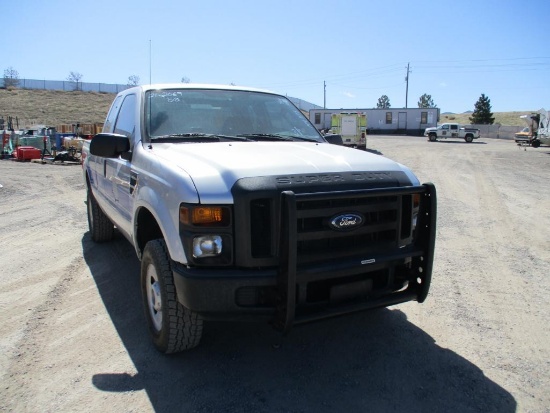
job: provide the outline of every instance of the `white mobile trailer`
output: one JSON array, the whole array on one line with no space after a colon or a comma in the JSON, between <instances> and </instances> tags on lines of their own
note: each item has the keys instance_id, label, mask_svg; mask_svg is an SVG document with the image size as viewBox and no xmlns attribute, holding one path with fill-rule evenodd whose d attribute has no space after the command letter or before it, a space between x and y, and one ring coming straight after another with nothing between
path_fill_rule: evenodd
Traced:
<instances>
[{"instance_id":1,"label":"white mobile trailer","mask_svg":"<svg viewBox=\"0 0 550 413\"><path fill-rule=\"evenodd\" d=\"M539 110L540 119L538 133L538 139L542 144L546 145L550 145L550 124L549 113L544 108Z\"/></svg>"},{"instance_id":2,"label":"white mobile trailer","mask_svg":"<svg viewBox=\"0 0 550 413\"><path fill-rule=\"evenodd\" d=\"M386 109L311 109L309 112L309 119L318 130L328 130L331 126L331 115L346 112L358 112L365 113L368 119L367 134L403 134L421 136L426 128L431 127L436 127L440 116L440 108L390 108Z\"/></svg>"},{"instance_id":3,"label":"white mobile trailer","mask_svg":"<svg viewBox=\"0 0 550 413\"><path fill-rule=\"evenodd\" d=\"M519 116L525 121L529 128L529 134L528 143L534 147L538 147L542 144L550 146L550 124L549 113L543 108L538 111L538 113L532 113L534 114Z\"/></svg>"}]
</instances>

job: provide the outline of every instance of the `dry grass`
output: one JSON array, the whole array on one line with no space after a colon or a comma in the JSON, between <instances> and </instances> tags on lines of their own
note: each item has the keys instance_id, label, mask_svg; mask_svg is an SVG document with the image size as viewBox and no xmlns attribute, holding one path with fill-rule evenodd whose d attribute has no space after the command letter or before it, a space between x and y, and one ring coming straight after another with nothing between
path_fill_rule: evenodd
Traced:
<instances>
[{"instance_id":1,"label":"dry grass","mask_svg":"<svg viewBox=\"0 0 550 413\"><path fill-rule=\"evenodd\" d=\"M23 128L36 124L44 124L50 126L55 126L59 124L88 123L104 122L108 110L115 96L114 94L90 92L12 89L13 90L0 89L0 116L6 120L8 116L19 119L19 127Z\"/></svg>"},{"instance_id":2,"label":"dry grass","mask_svg":"<svg viewBox=\"0 0 550 413\"><path fill-rule=\"evenodd\" d=\"M494 123L496 124L499 123L504 126L518 126L525 127L525 122L519 116L527 114L537 111L532 111L526 110L528 111L497 112L492 112L495 119ZM469 113L464 113L460 114L440 114L440 123L449 123L470 124L469 118L473 114Z\"/></svg>"},{"instance_id":3,"label":"dry grass","mask_svg":"<svg viewBox=\"0 0 550 413\"><path fill-rule=\"evenodd\" d=\"M19 119L19 127L23 128L36 124L42 124L53 126L65 123L69 124L80 123L102 123L115 96L114 94L91 92L65 91L37 90L13 89L12 90L0 89L0 116L5 119L9 116ZM524 121L518 117L532 111L516 111L514 112L494 112L495 122L508 126L524 126ZM470 124L469 118L471 114L441 114L439 123L452 122L464 124Z\"/></svg>"}]
</instances>

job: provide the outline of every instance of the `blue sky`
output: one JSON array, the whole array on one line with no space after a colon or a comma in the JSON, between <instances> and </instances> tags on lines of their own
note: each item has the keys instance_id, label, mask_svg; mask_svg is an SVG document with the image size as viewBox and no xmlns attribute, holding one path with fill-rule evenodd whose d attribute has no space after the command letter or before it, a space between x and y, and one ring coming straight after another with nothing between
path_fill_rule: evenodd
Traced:
<instances>
[{"instance_id":1,"label":"blue sky","mask_svg":"<svg viewBox=\"0 0 550 413\"><path fill-rule=\"evenodd\" d=\"M427 92L442 111L461 112L472 110L482 93L490 97L493 112L550 108L550 0L464 0L460 1L406 0L331 0L244 0L240 1L206 0L110 0L78 1L0 0L4 24L1 69L14 68L21 78L56 80L65 80L71 71L80 73L84 82L127 83L129 75L137 75L142 83L180 82L184 76L195 83L235 84L269 89L323 106L326 81L326 108L374 108L380 96L387 95L393 108L406 107L406 66L410 64L407 107L416 107L420 96Z\"/></svg>"}]
</instances>

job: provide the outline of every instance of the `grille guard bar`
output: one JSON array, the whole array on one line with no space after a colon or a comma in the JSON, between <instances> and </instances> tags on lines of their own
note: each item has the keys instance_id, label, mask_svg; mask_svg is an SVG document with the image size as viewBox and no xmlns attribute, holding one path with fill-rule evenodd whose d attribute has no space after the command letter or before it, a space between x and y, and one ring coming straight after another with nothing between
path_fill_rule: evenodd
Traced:
<instances>
[{"instance_id":1,"label":"grille guard bar","mask_svg":"<svg viewBox=\"0 0 550 413\"><path fill-rule=\"evenodd\" d=\"M281 205L280 215L279 252L278 287L279 294L274 323L275 327L286 334L294 324L307 322L315 320L377 307L392 305L408 301L415 300L421 303L426 299L430 287L433 264L436 230L436 213L437 203L435 186L431 183L426 183L420 186L392 188L384 188L316 193L303 193L297 194L292 191L283 191L280 196ZM329 199L362 198L381 196L398 196L420 194L421 198L416 229L417 233L415 237L415 249L422 251L421 255L412 256L412 270L416 275L416 282L411 282L406 290L391 294L372 300L345 306L338 306L309 316L296 317L296 288L298 259L297 254L297 241L298 237L297 220L297 201L316 201Z\"/></svg>"}]
</instances>

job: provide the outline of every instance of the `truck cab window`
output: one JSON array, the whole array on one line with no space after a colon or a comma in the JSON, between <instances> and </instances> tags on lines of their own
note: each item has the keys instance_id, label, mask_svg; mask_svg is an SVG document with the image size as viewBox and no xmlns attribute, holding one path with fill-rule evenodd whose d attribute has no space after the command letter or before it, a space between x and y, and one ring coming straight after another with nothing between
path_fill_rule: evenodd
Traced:
<instances>
[{"instance_id":1,"label":"truck cab window","mask_svg":"<svg viewBox=\"0 0 550 413\"><path fill-rule=\"evenodd\" d=\"M123 102L117 118L114 130L114 133L121 134L131 138L134 134L135 130L135 123L134 123L136 99L135 95L129 95L125 97Z\"/></svg>"},{"instance_id":2,"label":"truck cab window","mask_svg":"<svg viewBox=\"0 0 550 413\"><path fill-rule=\"evenodd\" d=\"M112 129L119 111L121 100L122 102L122 97L118 96L115 100L107 116L106 120L104 124L103 131L104 133L108 133L112 132Z\"/></svg>"}]
</instances>

